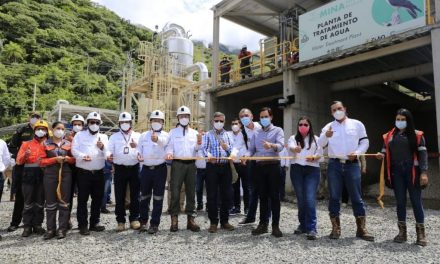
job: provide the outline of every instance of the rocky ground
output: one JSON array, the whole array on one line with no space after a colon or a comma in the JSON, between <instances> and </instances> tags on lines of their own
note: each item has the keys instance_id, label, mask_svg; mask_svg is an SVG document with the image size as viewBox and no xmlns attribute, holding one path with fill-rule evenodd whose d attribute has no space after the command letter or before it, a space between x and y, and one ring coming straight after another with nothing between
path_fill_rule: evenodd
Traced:
<instances>
[{"instance_id":1,"label":"rocky ground","mask_svg":"<svg viewBox=\"0 0 440 264\"><path fill-rule=\"evenodd\" d=\"M318 211L319 238L315 241L309 241L303 236L294 235L293 232L298 223L296 205L292 203L283 203L281 213L281 228L284 233L284 238L274 238L269 234L257 237L250 235L253 226L240 226L233 232L220 231L216 234L208 234L209 223L205 212L201 212L196 220L202 227L202 232L194 233L183 229L186 225L186 218L183 214L179 219L181 231L174 233L168 232L170 221L169 216L164 212L159 233L155 235L140 234L136 231L130 230L120 233L114 231L115 225L114 208L110 207L112 214L102 215L102 222L108 229L103 233L94 233L87 237L80 236L77 229L72 230L66 239L45 241L39 235L24 239L20 236L22 229L12 233L5 233L10 220L13 202L1 202L0 207L0 226L3 239L0 243L0 263L202 263L367 263L440 263L440 210L426 210L427 233L430 244L424 248L414 245L415 237L414 219L409 208L409 243L399 244L391 242L397 231L395 209L391 204L383 210L373 203L368 203L368 228L377 237L375 242L367 242L355 238L355 223L350 207L342 209L342 238L338 240L330 240L327 236L331 228L325 202L319 202ZM231 223L237 225L242 215L231 217ZM7 192L3 197L10 197Z\"/></svg>"}]
</instances>

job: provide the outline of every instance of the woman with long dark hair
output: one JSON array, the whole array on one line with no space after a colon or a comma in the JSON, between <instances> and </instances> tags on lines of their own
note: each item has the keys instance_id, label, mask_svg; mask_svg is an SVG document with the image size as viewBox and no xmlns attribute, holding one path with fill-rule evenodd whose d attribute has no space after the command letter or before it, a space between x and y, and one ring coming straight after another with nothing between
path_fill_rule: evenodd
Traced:
<instances>
[{"instance_id":1,"label":"woman with long dark hair","mask_svg":"<svg viewBox=\"0 0 440 264\"><path fill-rule=\"evenodd\" d=\"M386 185L394 190L396 201L398 222L399 234L394 238L394 242L401 243L407 241L406 212L406 196L408 191L416 221L417 245L426 246L427 242L425 234L424 219L424 211L422 203L421 192L423 188L427 186L428 182L427 169L428 169L427 152L423 132L415 129L413 117L410 111L406 109L399 109L396 114L395 125L390 131L383 135L384 145L381 153L376 154L379 159L385 158L386 168L387 175L385 179Z\"/></svg>"},{"instance_id":2,"label":"woman with long dark hair","mask_svg":"<svg viewBox=\"0 0 440 264\"><path fill-rule=\"evenodd\" d=\"M293 153L294 158L292 162L290 173L291 180L296 194L298 207L298 215L299 225L294 234L301 234L306 233L309 240L315 240L317 235L316 198L316 194L320 179L320 173L319 162L323 154L322 148L317 143L318 137L314 134L311 121L306 117L301 117L298 122L297 127L297 133L289 138L288 145L289 151Z\"/></svg>"}]
</instances>

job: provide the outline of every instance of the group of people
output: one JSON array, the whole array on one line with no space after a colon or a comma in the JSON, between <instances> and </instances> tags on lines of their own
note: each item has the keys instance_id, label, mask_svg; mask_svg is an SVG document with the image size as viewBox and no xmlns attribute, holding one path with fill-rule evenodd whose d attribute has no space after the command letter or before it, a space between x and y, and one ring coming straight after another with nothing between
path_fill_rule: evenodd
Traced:
<instances>
[{"instance_id":1,"label":"group of people","mask_svg":"<svg viewBox=\"0 0 440 264\"><path fill-rule=\"evenodd\" d=\"M118 232L126 230L126 216L125 199L128 189L130 198L128 222L131 229L154 234L159 231L168 169L171 175L168 190L171 194L169 209L171 219L170 232L179 231L178 215L181 211L181 193L184 188L186 203L184 211L187 216L187 229L197 233L201 228L196 222L197 211L203 209L203 182L206 187L207 210L210 224L207 232L216 233L219 228L229 231L236 229L229 221L230 212L240 213L242 188L245 217L239 225L255 224L258 204L260 209L259 222L252 235L268 234L270 222L273 237L283 237L280 227L280 207L283 168L290 166L290 175L297 201L299 226L294 230L295 235L305 234L307 238L314 241L317 237L316 197L320 178L320 164L325 157L328 161L327 175L329 198L328 208L332 229L329 238L338 239L341 235L340 206L343 187L348 191L357 227L356 237L372 242L375 238L366 228L366 212L361 193L361 171L359 160L367 151L369 142L363 122L349 118L342 102L334 101L330 108L334 120L323 127L319 135L314 132L311 119L299 117L295 134L286 141L283 129L274 125L272 109L265 107L258 112L259 122L255 122L253 113L245 107L230 122L232 131L225 130L226 118L222 112L215 112L210 123L212 129L206 132L191 128L191 110L184 105L177 109L177 126L168 132L164 130L165 114L159 110L152 111L149 117L150 128L142 134L134 131L131 113L124 112L119 115L119 131L109 137L100 131L102 121L99 113L91 112L86 119L77 114L73 116L71 122L72 131L67 133L65 124L56 121L50 126L36 114L31 114L29 126L19 129L10 144L15 159L14 178L18 187L12 221L8 231L15 231L23 218L23 238L33 233L44 235L44 239L64 238L72 226L70 221L74 188L77 188L77 216L79 233L83 235L106 230L100 223L100 212L104 195L104 168L106 162L112 162L114 171L115 212ZM400 243L407 241L406 222L406 193L409 193L416 220L417 245L427 246L421 191L428 183L427 168L427 151L422 131L415 130L413 117L407 109L399 109L393 128L383 136L384 148L374 156L386 160L386 185L393 189L396 197L399 233L393 240ZM6 144L0 140L0 173L12 162ZM46 231L42 226L46 207ZM91 197L90 216L86 204Z\"/></svg>"}]
</instances>

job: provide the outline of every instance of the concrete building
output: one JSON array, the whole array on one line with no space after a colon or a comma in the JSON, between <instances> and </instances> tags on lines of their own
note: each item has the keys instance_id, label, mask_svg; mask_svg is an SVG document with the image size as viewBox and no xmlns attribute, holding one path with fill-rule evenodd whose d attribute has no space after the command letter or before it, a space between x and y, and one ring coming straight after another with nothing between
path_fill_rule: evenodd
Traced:
<instances>
[{"instance_id":1,"label":"concrete building","mask_svg":"<svg viewBox=\"0 0 440 264\"><path fill-rule=\"evenodd\" d=\"M312 119L316 134L331 119L329 106L332 100L342 100L346 106L350 117L361 120L366 126L370 141L369 153L375 153L382 148L382 135L393 126L395 113L398 108L405 107L414 113L417 128L425 132L430 155L430 178L431 184L424 197L440 199L439 159L438 158L440 138L440 4L436 1L426 0L427 21L425 26L414 29L350 48L333 52L310 60L293 63L283 62L278 69L255 75L250 78L221 85L216 78L212 78L212 86L208 91L206 97L206 118L210 117L214 111L222 111L229 117L236 117L240 108L247 107L256 112L263 106L271 106L274 110L274 123L284 127L286 141L294 132L298 118L305 115ZM220 18L226 19L269 37L276 37L279 43L288 42L297 47L298 37L298 16L330 2L323 0L274 0L270 1L258 0L224 0L213 7L213 65L219 64L219 42ZM374 183L378 181L380 163L374 159L368 159L368 174L365 178L366 183ZM279 108L278 98L282 98L288 103ZM212 70L212 76L218 76L218 69L214 66ZM247 43L236 43L240 45Z\"/></svg>"}]
</instances>

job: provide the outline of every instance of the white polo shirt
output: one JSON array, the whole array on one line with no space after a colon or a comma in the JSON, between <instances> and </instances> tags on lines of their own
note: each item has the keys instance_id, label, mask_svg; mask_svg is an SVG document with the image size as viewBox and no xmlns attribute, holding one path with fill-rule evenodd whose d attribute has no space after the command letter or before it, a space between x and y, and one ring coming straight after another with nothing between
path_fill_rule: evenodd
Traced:
<instances>
[{"instance_id":1,"label":"white polo shirt","mask_svg":"<svg viewBox=\"0 0 440 264\"><path fill-rule=\"evenodd\" d=\"M348 159L347 155L354 153L357 154L365 154L369 146L369 142L366 131L365 127L362 122L347 117L342 123L335 121L328 123L322 130L321 134L319 138L318 143L323 149L328 143L328 154L330 158ZM334 132L332 138L327 138L325 133L331 127Z\"/></svg>"},{"instance_id":2,"label":"white polo shirt","mask_svg":"<svg viewBox=\"0 0 440 264\"><path fill-rule=\"evenodd\" d=\"M121 131L113 134L110 137L108 145L108 150L113 156L113 163L117 165L131 166L135 165L140 162L137 160L138 152L137 148L132 148L129 144L133 142L138 144L140 136L140 133L130 130L129 134Z\"/></svg>"},{"instance_id":3,"label":"white polo shirt","mask_svg":"<svg viewBox=\"0 0 440 264\"><path fill-rule=\"evenodd\" d=\"M0 139L0 173L2 173L10 166L11 162L11 155L8 149L6 142Z\"/></svg>"},{"instance_id":4,"label":"white polo shirt","mask_svg":"<svg viewBox=\"0 0 440 264\"><path fill-rule=\"evenodd\" d=\"M169 135L166 131L156 132L158 137L158 141L154 143L151 139L152 135L152 129L143 133L140 137L138 146L138 150L140 154L144 160L142 164L148 166L154 166L159 165L164 163L166 154L165 149L169 139Z\"/></svg>"},{"instance_id":5,"label":"white polo shirt","mask_svg":"<svg viewBox=\"0 0 440 264\"><path fill-rule=\"evenodd\" d=\"M99 170L104 168L106 159L109 154L108 149L108 136L99 132L93 135L87 130L77 133L73 139L72 144L72 154L76 160L76 167L81 168L87 170ZM103 151L96 146L99 138L104 145ZM84 161L83 158L87 155L91 157L91 161Z\"/></svg>"},{"instance_id":6,"label":"white polo shirt","mask_svg":"<svg viewBox=\"0 0 440 264\"><path fill-rule=\"evenodd\" d=\"M197 136L198 132L192 128L188 127L184 130L184 128L180 125L177 127L172 129L169 133L169 141L166 148L166 154L172 154L174 158L181 158L196 157L197 155L197 151L201 148L197 143Z\"/></svg>"}]
</instances>

